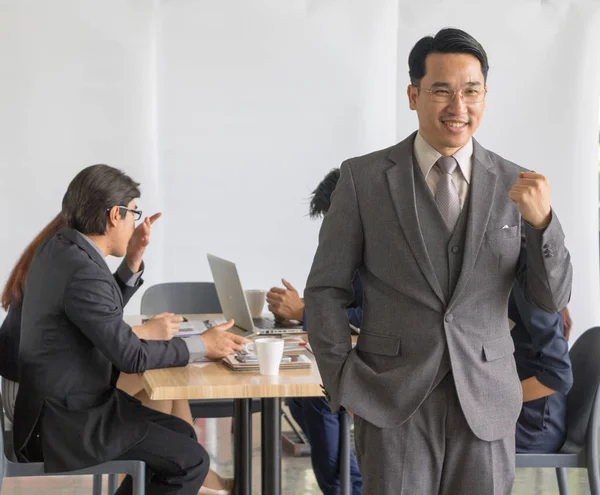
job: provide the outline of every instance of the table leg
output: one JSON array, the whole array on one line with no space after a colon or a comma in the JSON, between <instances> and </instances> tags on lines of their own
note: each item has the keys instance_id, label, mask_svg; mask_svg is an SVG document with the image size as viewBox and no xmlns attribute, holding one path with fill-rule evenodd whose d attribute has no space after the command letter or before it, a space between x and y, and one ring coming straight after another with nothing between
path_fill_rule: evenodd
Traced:
<instances>
[{"instance_id":1,"label":"table leg","mask_svg":"<svg viewBox=\"0 0 600 495\"><path fill-rule=\"evenodd\" d=\"M350 495L350 487L351 483L350 474L350 446L349 415L343 408L339 413L339 461L340 495Z\"/></svg>"},{"instance_id":2,"label":"table leg","mask_svg":"<svg viewBox=\"0 0 600 495\"><path fill-rule=\"evenodd\" d=\"M261 468L262 478L262 495L281 495L282 486L281 481L281 405L280 398L263 398L261 401L261 429L262 451L262 464Z\"/></svg>"},{"instance_id":3,"label":"table leg","mask_svg":"<svg viewBox=\"0 0 600 495\"><path fill-rule=\"evenodd\" d=\"M252 457L252 429L251 406L251 399L234 399L234 465L235 487L234 491L235 495L251 495Z\"/></svg>"}]
</instances>

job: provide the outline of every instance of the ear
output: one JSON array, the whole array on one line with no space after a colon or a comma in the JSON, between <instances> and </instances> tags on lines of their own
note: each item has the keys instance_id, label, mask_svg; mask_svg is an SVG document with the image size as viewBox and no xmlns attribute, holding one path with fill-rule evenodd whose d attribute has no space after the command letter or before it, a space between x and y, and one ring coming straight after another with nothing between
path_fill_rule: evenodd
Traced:
<instances>
[{"instance_id":1,"label":"ear","mask_svg":"<svg viewBox=\"0 0 600 495\"><path fill-rule=\"evenodd\" d=\"M407 90L407 94L409 102L409 108L414 111L417 107L418 88L414 86L410 85L408 85Z\"/></svg>"},{"instance_id":2,"label":"ear","mask_svg":"<svg viewBox=\"0 0 600 495\"><path fill-rule=\"evenodd\" d=\"M119 220L121 220L121 214L120 209L118 206L114 206L109 210L108 214L107 223L107 229L111 227L116 227L118 224Z\"/></svg>"}]
</instances>

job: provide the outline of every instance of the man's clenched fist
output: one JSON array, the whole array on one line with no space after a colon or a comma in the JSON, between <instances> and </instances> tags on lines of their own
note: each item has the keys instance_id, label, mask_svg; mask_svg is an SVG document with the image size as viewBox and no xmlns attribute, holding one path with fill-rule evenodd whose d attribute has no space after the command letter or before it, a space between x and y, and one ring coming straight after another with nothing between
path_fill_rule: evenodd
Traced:
<instances>
[{"instance_id":1,"label":"man's clenched fist","mask_svg":"<svg viewBox=\"0 0 600 495\"><path fill-rule=\"evenodd\" d=\"M515 184L509 192L509 197L519 208L522 218L532 226L539 229L545 227L550 223L551 217L550 194L549 181L545 176L532 172L522 172Z\"/></svg>"}]
</instances>

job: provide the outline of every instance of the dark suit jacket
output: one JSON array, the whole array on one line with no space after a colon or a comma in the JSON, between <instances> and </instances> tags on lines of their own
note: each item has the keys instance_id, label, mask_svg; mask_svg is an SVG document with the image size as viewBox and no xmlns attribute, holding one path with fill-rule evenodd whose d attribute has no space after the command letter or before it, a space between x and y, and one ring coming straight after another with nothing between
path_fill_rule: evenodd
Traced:
<instances>
[{"instance_id":1,"label":"dark suit jacket","mask_svg":"<svg viewBox=\"0 0 600 495\"><path fill-rule=\"evenodd\" d=\"M14 432L16 451L22 460L26 460L32 433L40 432L46 472L75 470L116 458L145 437L148 426L135 412L139 402L115 388L119 372L136 373L149 369L186 365L189 358L188 348L180 338L166 342L139 340L122 318L124 305L136 290L117 280L110 272L102 256L73 229L64 228L58 234L41 245L34 258L29 273L24 297L19 361L20 369L20 387L16 402Z\"/></svg>"},{"instance_id":2,"label":"dark suit jacket","mask_svg":"<svg viewBox=\"0 0 600 495\"><path fill-rule=\"evenodd\" d=\"M572 386L573 378L567 343L564 337L563 319L560 313L547 313L531 306L526 300L520 287L515 284L510 296L508 310L509 318L516 323L511 332L515 346L515 358L518 374L521 381L535 376L543 384L557 392L552 395L523 403L517 424L516 437L516 447L518 452L553 452L561 448L566 432L566 395Z\"/></svg>"},{"instance_id":3,"label":"dark suit jacket","mask_svg":"<svg viewBox=\"0 0 600 495\"><path fill-rule=\"evenodd\" d=\"M18 355L22 309L21 304L15 305L11 304L7 314L0 328L0 376L17 383L18 379Z\"/></svg>"}]
</instances>

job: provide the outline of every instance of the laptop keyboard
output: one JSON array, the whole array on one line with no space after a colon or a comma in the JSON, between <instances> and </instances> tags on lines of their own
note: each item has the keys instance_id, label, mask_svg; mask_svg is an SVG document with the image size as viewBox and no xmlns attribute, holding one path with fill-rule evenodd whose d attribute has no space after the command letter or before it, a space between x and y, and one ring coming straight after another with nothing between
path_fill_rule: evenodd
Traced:
<instances>
[{"instance_id":1,"label":"laptop keyboard","mask_svg":"<svg viewBox=\"0 0 600 495\"><path fill-rule=\"evenodd\" d=\"M279 324L275 319L263 318L256 318L258 319L253 319L253 323L256 328L261 329L267 330L271 329L284 328L284 325Z\"/></svg>"}]
</instances>

